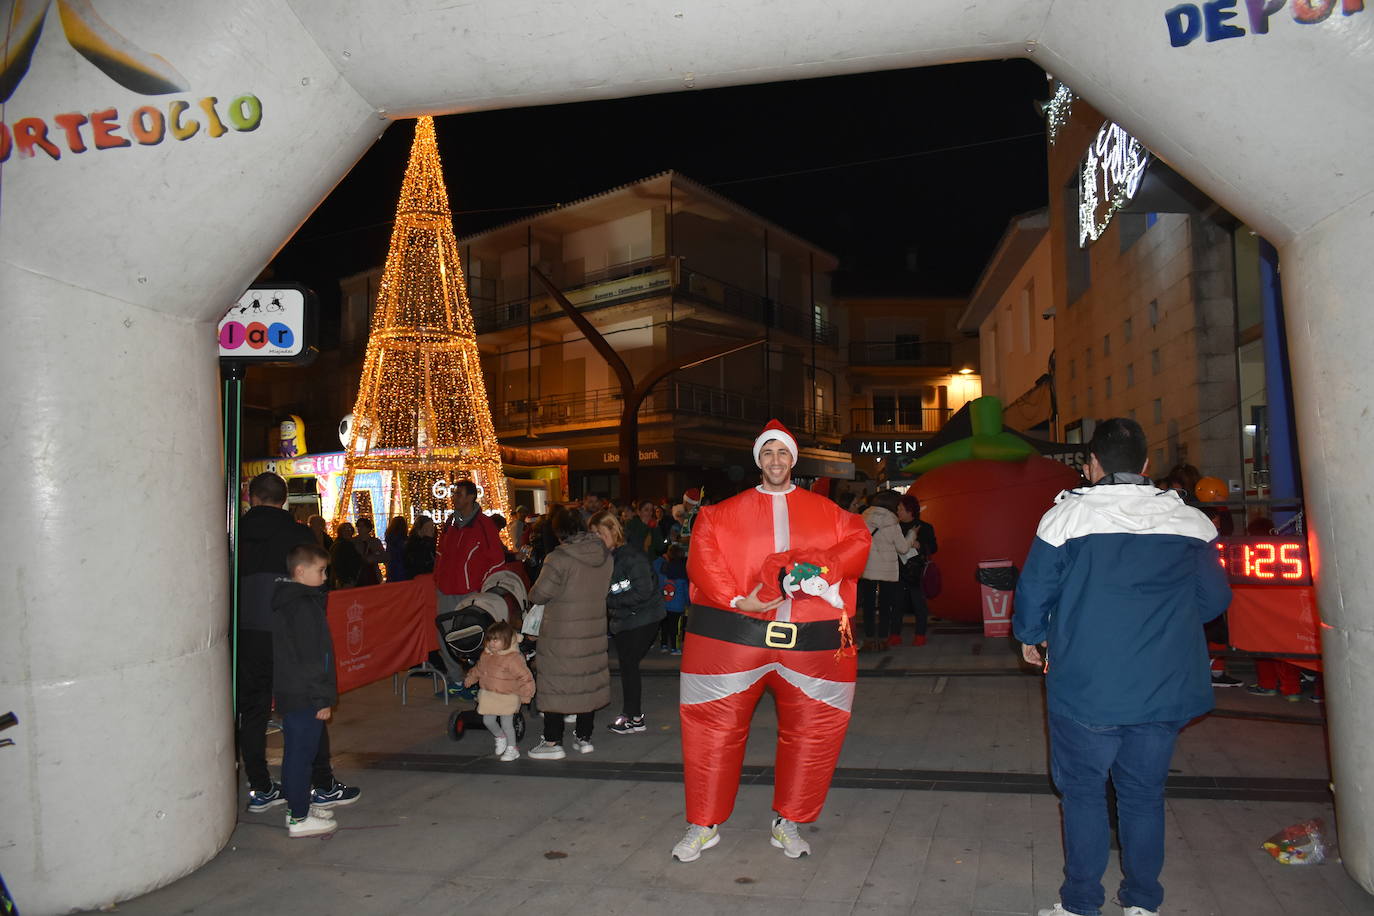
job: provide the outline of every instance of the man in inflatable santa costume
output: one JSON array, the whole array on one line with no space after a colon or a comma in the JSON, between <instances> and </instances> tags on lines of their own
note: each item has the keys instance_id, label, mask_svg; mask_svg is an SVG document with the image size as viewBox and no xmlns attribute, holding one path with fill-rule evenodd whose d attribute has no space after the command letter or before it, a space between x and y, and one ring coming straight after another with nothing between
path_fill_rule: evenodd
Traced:
<instances>
[{"instance_id":1,"label":"man in inflatable santa costume","mask_svg":"<svg viewBox=\"0 0 1374 916\"><path fill-rule=\"evenodd\" d=\"M793 859L810 852L809 844L798 835L797 825L819 818L849 721L857 672L850 619L854 612L857 578L863 573L871 539L861 519L840 509L830 500L793 486L790 475L798 455L796 440L780 422L772 420L758 437L752 450L762 473L762 485L698 512L688 562L691 600L682 660L680 694L687 833L672 851L675 858L688 863L719 842L718 827L733 811L752 714L765 689L774 696L778 721L772 843Z\"/></svg>"}]
</instances>

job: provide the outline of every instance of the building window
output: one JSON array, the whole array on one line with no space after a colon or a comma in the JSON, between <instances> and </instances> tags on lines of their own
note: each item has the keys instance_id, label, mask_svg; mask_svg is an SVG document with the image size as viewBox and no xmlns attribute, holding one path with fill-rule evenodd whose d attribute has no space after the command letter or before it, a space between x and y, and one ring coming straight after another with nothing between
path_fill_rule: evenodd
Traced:
<instances>
[{"instance_id":1,"label":"building window","mask_svg":"<svg viewBox=\"0 0 1374 916\"><path fill-rule=\"evenodd\" d=\"M1128 389L1134 386L1134 368L1133 364L1128 364L1125 371L1126 379L1126 386Z\"/></svg>"},{"instance_id":2,"label":"building window","mask_svg":"<svg viewBox=\"0 0 1374 916\"><path fill-rule=\"evenodd\" d=\"M1152 375L1158 375L1161 371L1161 358L1159 349L1156 349L1151 351L1151 361Z\"/></svg>"},{"instance_id":3,"label":"building window","mask_svg":"<svg viewBox=\"0 0 1374 916\"><path fill-rule=\"evenodd\" d=\"M894 335L894 359L899 362L917 362L920 357L920 334L899 333Z\"/></svg>"},{"instance_id":4,"label":"building window","mask_svg":"<svg viewBox=\"0 0 1374 916\"><path fill-rule=\"evenodd\" d=\"M1094 405L1094 391L1093 387L1089 386L1086 391L1086 402L1089 409L1091 409Z\"/></svg>"},{"instance_id":5,"label":"building window","mask_svg":"<svg viewBox=\"0 0 1374 916\"><path fill-rule=\"evenodd\" d=\"M1133 335L1133 330L1132 319L1126 318L1123 324L1123 337L1126 342L1130 342Z\"/></svg>"},{"instance_id":6,"label":"building window","mask_svg":"<svg viewBox=\"0 0 1374 916\"><path fill-rule=\"evenodd\" d=\"M1021 328L1023 352L1028 354L1032 351L1034 334L1033 317L1035 310L1035 302L1034 281L1032 280L1023 290L1021 294Z\"/></svg>"},{"instance_id":7,"label":"building window","mask_svg":"<svg viewBox=\"0 0 1374 916\"><path fill-rule=\"evenodd\" d=\"M1159 312L1158 299L1150 301L1148 308L1148 314L1149 324L1151 328L1156 328L1159 318Z\"/></svg>"},{"instance_id":8,"label":"building window","mask_svg":"<svg viewBox=\"0 0 1374 916\"><path fill-rule=\"evenodd\" d=\"M1156 398L1153 402L1153 423L1159 423L1163 422L1162 403L1162 399Z\"/></svg>"},{"instance_id":9,"label":"building window","mask_svg":"<svg viewBox=\"0 0 1374 916\"><path fill-rule=\"evenodd\" d=\"M873 415L874 430L894 432L914 431L923 429L922 394L917 390L889 389L874 391L872 395Z\"/></svg>"},{"instance_id":10,"label":"building window","mask_svg":"<svg viewBox=\"0 0 1374 916\"><path fill-rule=\"evenodd\" d=\"M1069 362L1069 379L1073 381L1076 377L1076 360L1071 359Z\"/></svg>"},{"instance_id":11,"label":"building window","mask_svg":"<svg viewBox=\"0 0 1374 916\"><path fill-rule=\"evenodd\" d=\"M1113 394L1113 383L1112 376L1108 375L1105 380L1105 398L1108 399L1112 398Z\"/></svg>"},{"instance_id":12,"label":"building window","mask_svg":"<svg viewBox=\"0 0 1374 916\"><path fill-rule=\"evenodd\" d=\"M1063 188L1063 202L1065 250L1065 275L1067 286L1067 304L1070 308L1091 286L1091 266L1089 249L1080 247L1077 243L1079 236L1079 177L1076 169L1073 175Z\"/></svg>"},{"instance_id":13,"label":"building window","mask_svg":"<svg viewBox=\"0 0 1374 916\"><path fill-rule=\"evenodd\" d=\"M1091 369L1093 366L1093 353L1092 348L1087 348L1085 351L1085 369Z\"/></svg>"},{"instance_id":14,"label":"building window","mask_svg":"<svg viewBox=\"0 0 1374 916\"><path fill-rule=\"evenodd\" d=\"M1078 396L1074 393L1070 398L1070 413L1077 413L1078 407Z\"/></svg>"},{"instance_id":15,"label":"building window","mask_svg":"<svg viewBox=\"0 0 1374 916\"><path fill-rule=\"evenodd\" d=\"M1103 336L1103 347L1104 357L1109 357L1111 354L1111 348L1110 333Z\"/></svg>"}]
</instances>

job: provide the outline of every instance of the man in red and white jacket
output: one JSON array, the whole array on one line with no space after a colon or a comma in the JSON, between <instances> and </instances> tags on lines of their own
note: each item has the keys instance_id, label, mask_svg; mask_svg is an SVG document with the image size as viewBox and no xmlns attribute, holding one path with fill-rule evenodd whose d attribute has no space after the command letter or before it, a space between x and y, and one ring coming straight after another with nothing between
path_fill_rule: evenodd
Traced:
<instances>
[{"instance_id":1,"label":"man in red and white jacket","mask_svg":"<svg viewBox=\"0 0 1374 916\"><path fill-rule=\"evenodd\" d=\"M437 595L436 615L456 610L461 600L472 593L479 592L488 576L505 564L505 552L496 525L482 510L477 501L477 488L472 480L459 480L452 487L453 513L444 524L437 540L434 579ZM440 654L431 652L431 662L442 669L447 669ZM450 675L450 692L458 689Z\"/></svg>"},{"instance_id":2,"label":"man in red and white jacket","mask_svg":"<svg viewBox=\"0 0 1374 916\"><path fill-rule=\"evenodd\" d=\"M810 852L810 846L798 833L797 824L816 820L824 803L847 728L854 693L856 669L850 620L855 610L856 581L864 569L871 539L861 519L840 509L831 500L796 487L790 477L799 453L794 436L775 419L758 435L752 451L763 475L761 485L697 513L688 563L691 596L681 670L680 705L688 830L672 854L687 863L720 841L717 827L733 810L753 711L765 690L772 694L777 709L778 737L771 843L793 859Z\"/></svg>"}]
</instances>

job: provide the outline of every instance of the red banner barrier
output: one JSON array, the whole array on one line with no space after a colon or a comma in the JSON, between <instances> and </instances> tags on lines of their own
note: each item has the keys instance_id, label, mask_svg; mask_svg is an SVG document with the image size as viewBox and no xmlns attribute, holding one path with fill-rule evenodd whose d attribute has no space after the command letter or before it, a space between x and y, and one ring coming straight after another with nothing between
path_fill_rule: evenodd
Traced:
<instances>
[{"instance_id":1,"label":"red banner barrier","mask_svg":"<svg viewBox=\"0 0 1374 916\"><path fill-rule=\"evenodd\" d=\"M424 661L429 652L438 649L435 625L436 597L431 575L424 575L410 581L334 591L329 594L327 612L335 653L339 694L363 686Z\"/></svg>"},{"instance_id":2,"label":"red banner barrier","mask_svg":"<svg viewBox=\"0 0 1374 916\"><path fill-rule=\"evenodd\" d=\"M1266 586L1254 587L1232 586L1233 599L1227 614L1230 645L1237 649L1255 652L1304 655L1321 654L1318 616L1314 588L1308 586L1286 587ZM1320 671L1320 662L1316 660L1290 659L1294 665Z\"/></svg>"}]
</instances>

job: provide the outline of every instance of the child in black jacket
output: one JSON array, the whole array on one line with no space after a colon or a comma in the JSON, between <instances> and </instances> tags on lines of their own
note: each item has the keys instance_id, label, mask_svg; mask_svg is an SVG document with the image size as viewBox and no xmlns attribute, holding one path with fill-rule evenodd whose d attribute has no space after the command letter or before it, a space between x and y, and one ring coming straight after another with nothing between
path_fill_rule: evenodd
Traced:
<instances>
[{"instance_id":1,"label":"child in black jacket","mask_svg":"<svg viewBox=\"0 0 1374 916\"><path fill-rule=\"evenodd\" d=\"M311 764L317 753L324 721L329 720L337 695L333 647L326 614L327 596L322 587L327 579L328 554L314 543L296 545L287 555L288 580L278 580L273 599L274 691L277 709L282 718L284 749L282 764L282 785L288 804L286 825L292 838L330 834L337 828L332 811L311 804Z\"/></svg>"}]
</instances>

